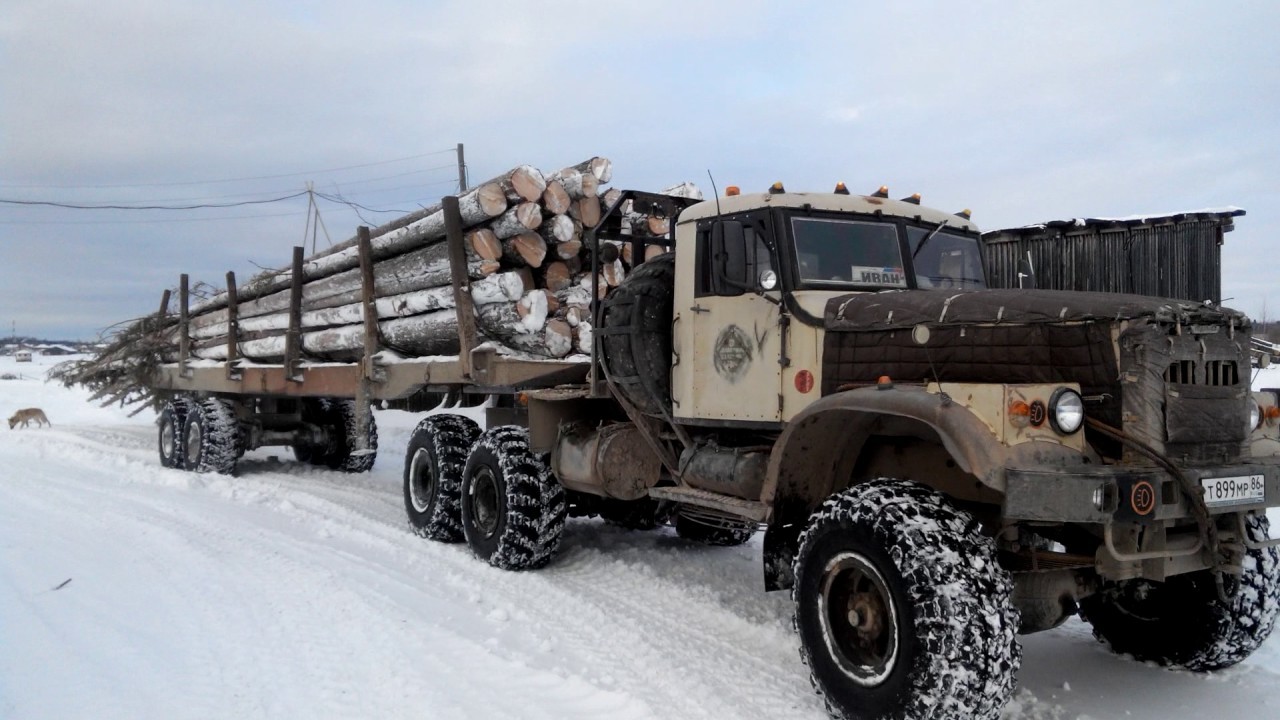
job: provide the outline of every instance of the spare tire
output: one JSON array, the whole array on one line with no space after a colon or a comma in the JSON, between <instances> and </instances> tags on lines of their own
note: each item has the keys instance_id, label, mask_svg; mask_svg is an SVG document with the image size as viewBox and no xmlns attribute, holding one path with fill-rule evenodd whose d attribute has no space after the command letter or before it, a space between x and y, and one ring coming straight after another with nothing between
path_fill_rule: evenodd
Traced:
<instances>
[{"instance_id":1,"label":"spare tire","mask_svg":"<svg viewBox=\"0 0 1280 720\"><path fill-rule=\"evenodd\" d=\"M644 413L656 416L671 412L671 333L675 271L675 253L667 253L644 262L603 300L601 322L601 352L608 375L626 399Z\"/></svg>"}]
</instances>

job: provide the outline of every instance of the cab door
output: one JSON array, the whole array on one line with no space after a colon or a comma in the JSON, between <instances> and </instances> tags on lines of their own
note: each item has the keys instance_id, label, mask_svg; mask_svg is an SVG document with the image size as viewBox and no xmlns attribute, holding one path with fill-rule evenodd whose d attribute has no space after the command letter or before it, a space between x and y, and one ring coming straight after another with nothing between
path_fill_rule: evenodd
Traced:
<instances>
[{"instance_id":1,"label":"cab door","mask_svg":"<svg viewBox=\"0 0 1280 720\"><path fill-rule=\"evenodd\" d=\"M765 290L778 284L773 252L766 240L770 236L768 215L761 214L707 221L698 228L695 242L677 246L678 267L693 269L694 281L678 281L674 307L673 413L677 419L688 421L711 420L775 423L781 420L781 334L778 290ZM728 260L740 269L737 278L731 280L716 270ZM735 229L715 239L713 230L721 222Z\"/></svg>"}]
</instances>

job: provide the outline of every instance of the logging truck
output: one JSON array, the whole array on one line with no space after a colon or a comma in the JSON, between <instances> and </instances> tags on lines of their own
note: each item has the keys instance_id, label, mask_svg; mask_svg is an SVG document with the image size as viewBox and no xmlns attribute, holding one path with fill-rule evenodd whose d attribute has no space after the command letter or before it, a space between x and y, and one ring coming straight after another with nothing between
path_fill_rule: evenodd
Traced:
<instances>
[{"instance_id":1,"label":"logging truck","mask_svg":"<svg viewBox=\"0 0 1280 720\"><path fill-rule=\"evenodd\" d=\"M461 414L428 414L413 431L402 466L408 524L425 539L466 543L480 560L507 570L531 570L554 561L567 517L593 516L638 530L667 526L692 543L739 546L760 531L765 588L792 592L802 658L833 716L848 718L996 718L1013 691L1022 656L1017 635L1051 629L1078 613L1115 652L1194 671L1223 669L1249 656L1269 635L1280 603L1280 562L1264 511L1280 503L1280 396L1250 389L1250 320L1221 306L1147 297L1079 292L987 289L978 229L968 217L927 208L913 195L789 192L779 184L763 193L729 192L706 201L641 192L615 194L579 237L587 312L577 319L579 354L536 358L486 332L473 296L475 239L468 247L466 209L449 198L442 208L454 308L448 356L397 354L380 319L369 232L358 243L364 320L358 349L344 362L308 362L299 303L305 269L298 258L283 362L237 360L233 298L229 359L195 360L182 327L183 353L158 368L151 389L167 398L158 423L160 462L171 467L228 473L247 448L290 445L300 460L352 472L369 471L377 449L371 403L429 392L493 396L485 428ZM603 272L625 254L631 271L614 284ZM524 250L499 240L507 257Z\"/></svg>"}]
</instances>

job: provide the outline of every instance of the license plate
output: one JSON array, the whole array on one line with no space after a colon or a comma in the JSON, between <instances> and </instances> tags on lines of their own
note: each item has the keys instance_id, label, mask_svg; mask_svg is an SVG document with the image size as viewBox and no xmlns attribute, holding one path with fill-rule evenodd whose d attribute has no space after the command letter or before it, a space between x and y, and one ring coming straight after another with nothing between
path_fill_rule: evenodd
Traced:
<instances>
[{"instance_id":1,"label":"license plate","mask_svg":"<svg viewBox=\"0 0 1280 720\"><path fill-rule=\"evenodd\" d=\"M1211 507L1258 503L1265 500L1265 481L1263 475L1250 475L1218 478L1205 478L1201 480L1206 506Z\"/></svg>"}]
</instances>

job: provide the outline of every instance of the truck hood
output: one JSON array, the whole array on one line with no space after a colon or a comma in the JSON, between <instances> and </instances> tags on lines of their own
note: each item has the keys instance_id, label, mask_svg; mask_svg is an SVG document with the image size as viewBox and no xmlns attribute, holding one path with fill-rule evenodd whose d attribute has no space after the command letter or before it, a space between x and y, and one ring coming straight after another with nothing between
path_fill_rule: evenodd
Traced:
<instances>
[{"instance_id":1,"label":"truck hood","mask_svg":"<svg viewBox=\"0 0 1280 720\"><path fill-rule=\"evenodd\" d=\"M1145 318L1166 324L1230 326L1238 329L1248 324L1244 314L1234 310L1188 301L1133 295L1053 290L998 289L965 291L949 290L917 290L841 295L828 300L824 315L824 327L829 332L854 332L908 329L921 324L934 328L939 326L1060 324L1099 321L1107 323Z\"/></svg>"}]
</instances>

